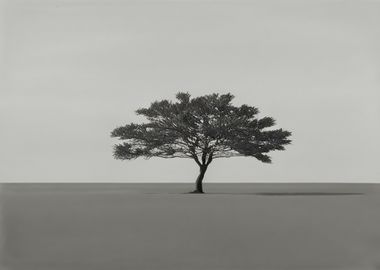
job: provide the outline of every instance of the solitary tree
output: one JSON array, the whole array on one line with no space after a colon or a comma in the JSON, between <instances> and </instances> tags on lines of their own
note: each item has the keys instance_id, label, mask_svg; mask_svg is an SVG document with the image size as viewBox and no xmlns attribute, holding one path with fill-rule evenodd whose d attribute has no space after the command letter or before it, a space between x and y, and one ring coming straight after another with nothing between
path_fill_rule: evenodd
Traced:
<instances>
[{"instance_id":1,"label":"solitary tree","mask_svg":"<svg viewBox=\"0 0 380 270\"><path fill-rule=\"evenodd\" d=\"M211 162L216 159L243 156L252 157L269 164L271 160L267 153L274 150L285 150L284 146L290 143L289 137L291 132L280 129L267 130L275 124L275 120L270 117L257 118L258 109L252 106L244 105L238 107L231 104L234 96L230 94L212 94L193 98L187 93L180 92L176 96L176 102L165 100L152 102L149 108L138 109L135 113L146 117L149 122L141 124L132 123L117 128L112 131L111 136L118 138L124 142L114 145L114 158L126 160L142 157L149 158L153 157L170 158L191 158L199 165L200 173L196 180L196 188L194 193L203 193L202 182L207 169Z\"/></svg>"}]
</instances>

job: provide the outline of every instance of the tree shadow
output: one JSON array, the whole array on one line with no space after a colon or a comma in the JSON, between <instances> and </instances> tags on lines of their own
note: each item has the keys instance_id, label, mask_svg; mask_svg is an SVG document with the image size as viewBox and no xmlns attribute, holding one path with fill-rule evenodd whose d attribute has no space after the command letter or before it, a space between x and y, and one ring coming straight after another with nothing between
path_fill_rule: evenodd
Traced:
<instances>
[{"instance_id":1,"label":"tree shadow","mask_svg":"<svg viewBox=\"0 0 380 270\"><path fill-rule=\"evenodd\" d=\"M245 195L266 196L352 196L365 195L365 193L359 192L264 192L244 193L238 193L218 192L206 192L202 194L205 195ZM182 193L185 194L193 194L191 193Z\"/></svg>"},{"instance_id":2,"label":"tree shadow","mask_svg":"<svg viewBox=\"0 0 380 270\"><path fill-rule=\"evenodd\" d=\"M268 196L344 196L361 195L365 195L365 193L355 192L263 192L261 193L255 193L255 195Z\"/></svg>"}]
</instances>

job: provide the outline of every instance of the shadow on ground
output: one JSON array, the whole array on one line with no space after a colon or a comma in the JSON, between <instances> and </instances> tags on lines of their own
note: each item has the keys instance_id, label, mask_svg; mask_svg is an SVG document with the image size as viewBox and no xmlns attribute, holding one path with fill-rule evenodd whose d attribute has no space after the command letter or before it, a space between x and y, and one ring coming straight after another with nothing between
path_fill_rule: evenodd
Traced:
<instances>
[{"instance_id":1,"label":"shadow on ground","mask_svg":"<svg viewBox=\"0 0 380 270\"><path fill-rule=\"evenodd\" d=\"M213 192L200 194L198 193L193 193L190 192L186 193L181 193L184 194L207 195L231 195L235 196L240 195L249 195L270 196L349 196L366 195L365 193L361 193L357 192L358 193L345 193L325 192L265 192L245 193L225 193L217 192L219 193ZM146 193L149 194L156 194L154 193Z\"/></svg>"}]
</instances>

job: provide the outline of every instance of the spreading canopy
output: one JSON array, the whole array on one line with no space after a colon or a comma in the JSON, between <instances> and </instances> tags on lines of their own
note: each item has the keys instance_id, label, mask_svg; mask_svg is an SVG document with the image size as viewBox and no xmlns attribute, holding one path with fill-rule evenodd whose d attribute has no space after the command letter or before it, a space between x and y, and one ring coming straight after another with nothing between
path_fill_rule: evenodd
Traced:
<instances>
[{"instance_id":1,"label":"spreading canopy","mask_svg":"<svg viewBox=\"0 0 380 270\"><path fill-rule=\"evenodd\" d=\"M270 117L257 118L258 109L251 106L243 105L239 107L232 105L233 95L229 94L213 94L192 98L189 93L180 92L176 96L176 101L163 100L153 102L149 108L142 108L135 111L139 115L145 116L148 121L142 124L132 123L117 128L112 131L111 136L119 138L123 142L114 146L114 158L119 159L134 159L139 157L184 158L194 159L199 166L207 166L213 159L242 156L253 157L265 163L270 163L271 159L268 153L274 150L284 150L284 146L291 142L289 138L291 132L280 129L267 129L275 125L275 120Z\"/></svg>"}]
</instances>

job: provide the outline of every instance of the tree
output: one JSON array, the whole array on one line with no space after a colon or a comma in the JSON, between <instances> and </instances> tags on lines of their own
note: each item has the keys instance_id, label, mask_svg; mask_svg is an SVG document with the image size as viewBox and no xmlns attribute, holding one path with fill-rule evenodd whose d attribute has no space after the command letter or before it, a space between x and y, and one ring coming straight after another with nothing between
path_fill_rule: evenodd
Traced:
<instances>
[{"instance_id":1,"label":"tree","mask_svg":"<svg viewBox=\"0 0 380 270\"><path fill-rule=\"evenodd\" d=\"M115 159L128 160L143 157L148 159L152 157L169 158L186 158L193 159L199 167L199 175L196 180L196 189L192 193L203 193L202 182L207 169L211 162L216 159L242 156L255 158L264 163L270 163L271 159L267 153L274 150L285 150L284 146L290 143L289 137L291 132L280 129L267 130L275 124L275 120L270 117L257 118L259 110L253 106L244 105L237 107L231 104L234 96L230 94L211 94L192 98L189 93L178 92L176 96L177 101L173 102L168 100L156 101L152 103L149 108L139 108L136 113L147 118L148 122L140 124L132 123L112 130L111 137L116 137L124 142L114 145L114 155Z\"/></svg>"}]
</instances>

